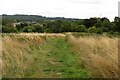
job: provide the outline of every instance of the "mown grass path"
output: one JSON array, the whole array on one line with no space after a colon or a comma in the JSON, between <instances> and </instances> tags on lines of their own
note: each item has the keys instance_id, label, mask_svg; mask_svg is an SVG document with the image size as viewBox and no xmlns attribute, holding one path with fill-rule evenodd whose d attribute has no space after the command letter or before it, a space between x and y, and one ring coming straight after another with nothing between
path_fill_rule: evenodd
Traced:
<instances>
[{"instance_id":1,"label":"mown grass path","mask_svg":"<svg viewBox=\"0 0 120 80\"><path fill-rule=\"evenodd\" d=\"M75 53L74 53L69 50L69 46L66 41L65 38L47 38L42 44L38 44L29 46L28 51L28 56L26 56L27 59L26 64L28 64L27 68L26 68L24 73L25 73L24 77L33 77L54 78L52 77L61 78L82 78L87 77L87 72L85 71L80 67L81 65L77 60ZM29 61L29 65L28 63Z\"/></svg>"}]
</instances>

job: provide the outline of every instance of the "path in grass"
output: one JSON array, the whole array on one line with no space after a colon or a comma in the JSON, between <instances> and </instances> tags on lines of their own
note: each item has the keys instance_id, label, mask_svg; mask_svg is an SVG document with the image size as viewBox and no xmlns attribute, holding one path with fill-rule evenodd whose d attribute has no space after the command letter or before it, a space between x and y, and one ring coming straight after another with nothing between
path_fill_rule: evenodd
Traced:
<instances>
[{"instance_id":1,"label":"path in grass","mask_svg":"<svg viewBox=\"0 0 120 80\"><path fill-rule=\"evenodd\" d=\"M87 72L80 67L81 66L80 62L78 62L76 57L75 53L74 53L69 50L69 46L65 40L64 38L48 38L41 44L37 44L29 46L28 51L28 55L25 56L26 60L24 62L27 66L25 70L24 71L24 77L36 77L51 78L55 77L60 78L80 78L87 77Z\"/></svg>"}]
</instances>

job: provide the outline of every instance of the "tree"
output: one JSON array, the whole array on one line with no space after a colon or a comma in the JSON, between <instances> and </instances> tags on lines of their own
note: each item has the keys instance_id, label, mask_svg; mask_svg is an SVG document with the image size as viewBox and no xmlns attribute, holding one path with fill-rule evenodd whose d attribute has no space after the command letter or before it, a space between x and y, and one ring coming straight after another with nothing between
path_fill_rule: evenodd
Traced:
<instances>
[{"instance_id":1,"label":"tree","mask_svg":"<svg viewBox=\"0 0 120 80\"><path fill-rule=\"evenodd\" d=\"M79 25L78 31L81 32L85 32L86 30L86 29L85 25Z\"/></svg>"},{"instance_id":2,"label":"tree","mask_svg":"<svg viewBox=\"0 0 120 80\"><path fill-rule=\"evenodd\" d=\"M109 19L105 17L101 18L102 23L104 20L108 20L109 22Z\"/></svg>"},{"instance_id":3,"label":"tree","mask_svg":"<svg viewBox=\"0 0 120 80\"><path fill-rule=\"evenodd\" d=\"M97 28L97 34L102 34L103 32L101 28Z\"/></svg>"},{"instance_id":4,"label":"tree","mask_svg":"<svg viewBox=\"0 0 120 80\"><path fill-rule=\"evenodd\" d=\"M60 29L59 28L56 22L54 21L50 21L46 23L45 26L45 31L48 31L54 33L58 33Z\"/></svg>"},{"instance_id":5,"label":"tree","mask_svg":"<svg viewBox=\"0 0 120 80\"><path fill-rule=\"evenodd\" d=\"M23 28L23 32L35 32L35 28L32 26L26 26Z\"/></svg>"},{"instance_id":6,"label":"tree","mask_svg":"<svg viewBox=\"0 0 120 80\"><path fill-rule=\"evenodd\" d=\"M71 32L72 31L72 27L70 21L64 21L63 24L62 28L63 32Z\"/></svg>"},{"instance_id":7,"label":"tree","mask_svg":"<svg viewBox=\"0 0 120 80\"><path fill-rule=\"evenodd\" d=\"M89 18L91 19L86 19L83 21L83 25L87 26L85 27L88 28L95 25L97 22L97 18Z\"/></svg>"},{"instance_id":8,"label":"tree","mask_svg":"<svg viewBox=\"0 0 120 80\"><path fill-rule=\"evenodd\" d=\"M89 19L85 19L83 22L83 25L87 26L85 27L87 28L91 27L90 24Z\"/></svg>"},{"instance_id":9,"label":"tree","mask_svg":"<svg viewBox=\"0 0 120 80\"><path fill-rule=\"evenodd\" d=\"M19 32L22 31L20 30L24 28L21 27L21 24L16 24L16 27Z\"/></svg>"},{"instance_id":10,"label":"tree","mask_svg":"<svg viewBox=\"0 0 120 80\"><path fill-rule=\"evenodd\" d=\"M111 26L111 24L109 20L108 19L104 19L102 23L102 31L104 32L108 32L110 30Z\"/></svg>"},{"instance_id":11,"label":"tree","mask_svg":"<svg viewBox=\"0 0 120 80\"><path fill-rule=\"evenodd\" d=\"M115 23L113 22L110 23L109 31L115 31Z\"/></svg>"},{"instance_id":12,"label":"tree","mask_svg":"<svg viewBox=\"0 0 120 80\"><path fill-rule=\"evenodd\" d=\"M36 25L34 25L35 30L33 31L38 32L44 32L43 27L42 25L38 24Z\"/></svg>"},{"instance_id":13,"label":"tree","mask_svg":"<svg viewBox=\"0 0 120 80\"><path fill-rule=\"evenodd\" d=\"M24 27L29 25L25 22L21 22L23 23L16 24L16 27L19 32L22 32Z\"/></svg>"},{"instance_id":14,"label":"tree","mask_svg":"<svg viewBox=\"0 0 120 80\"><path fill-rule=\"evenodd\" d=\"M97 21L96 25L95 23L96 28L98 28L102 26L102 22L100 18L98 18Z\"/></svg>"},{"instance_id":15,"label":"tree","mask_svg":"<svg viewBox=\"0 0 120 80\"><path fill-rule=\"evenodd\" d=\"M83 24L81 22L81 20L78 20L73 22L76 24L79 25Z\"/></svg>"},{"instance_id":16,"label":"tree","mask_svg":"<svg viewBox=\"0 0 120 80\"><path fill-rule=\"evenodd\" d=\"M87 30L89 33L97 33L97 30L95 26L91 27Z\"/></svg>"},{"instance_id":17,"label":"tree","mask_svg":"<svg viewBox=\"0 0 120 80\"><path fill-rule=\"evenodd\" d=\"M79 32L78 28L79 30L79 25L77 24L73 21L71 21L70 24L71 25L67 28L69 28L69 32Z\"/></svg>"},{"instance_id":18,"label":"tree","mask_svg":"<svg viewBox=\"0 0 120 80\"><path fill-rule=\"evenodd\" d=\"M63 32L63 28L62 30L63 25L63 21L61 20L56 20L57 28L60 30L57 32Z\"/></svg>"},{"instance_id":19,"label":"tree","mask_svg":"<svg viewBox=\"0 0 120 80\"><path fill-rule=\"evenodd\" d=\"M120 18L119 17L115 17L114 21L115 25L114 27L115 31L119 32L120 30Z\"/></svg>"},{"instance_id":20,"label":"tree","mask_svg":"<svg viewBox=\"0 0 120 80\"><path fill-rule=\"evenodd\" d=\"M14 27L3 26L2 28L2 32L5 33L14 33L18 32L16 28Z\"/></svg>"},{"instance_id":21,"label":"tree","mask_svg":"<svg viewBox=\"0 0 120 80\"><path fill-rule=\"evenodd\" d=\"M89 23L90 25L89 24L90 27L95 25L97 22L97 18L91 18L89 19Z\"/></svg>"},{"instance_id":22,"label":"tree","mask_svg":"<svg viewBox=\"0 0 120 80\"><path fill-rule=\"evenodd\" d=\"M5 26L9 23L11 23L11 20L7 18L2 18L2 25Z\"/></svg>"}]
</instances>

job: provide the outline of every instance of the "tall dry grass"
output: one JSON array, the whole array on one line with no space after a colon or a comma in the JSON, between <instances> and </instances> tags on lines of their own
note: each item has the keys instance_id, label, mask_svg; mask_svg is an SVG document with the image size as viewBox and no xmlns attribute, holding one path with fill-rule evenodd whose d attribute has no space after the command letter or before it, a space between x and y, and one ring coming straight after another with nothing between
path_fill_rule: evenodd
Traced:
<instances>
[{"instance_id":1,"label":"tall dry grass","mask_svg":"<svg viewBox=\"0 0 120 80\"><path fill-rule=\"evenodd\" d=\"M118 76L118 38L110 38L105 36L95 37L77 37L77 38L75 37L71 34L67 34L67 39L69 43L70 43L72 47L71 49L76 52L77 57L80 63L82 60L83 68L83 69L87 69L85 70L89 71L89 76L95 78L117 78Z\"/></svg>"},{"instance_id":2,"label":"tall dry grass","mask_svg":"<svg viewBox=\"0 0 120 80\"><path fill-rule=\"evenodd\" d=\"M80 63L82 62L83 66L82 64L83 69L85 69L89 72L89 76L95 78L99 78L104 77L102 78L118 77L118 42L118 38L110 38L105 36L95 37L88 36L84 37L77 37L77 38L73 36L72 35L71 33L63 34L47 34L27 33L29 34L22 33L20 34L2 34L2 44L1 43L0 45L2 45L2 72L3 77L8 77L6 78L15 77L20 78L25 77L24 73L26 68L31 65L31 61L29 61L25 62L26 56L29 57L28 51L28 47L31 45L38 45L42 43L48 38L54 38L56 37L67 38L67 40L70 44L71 46L71 50L75 52L78 57L77 58Z\"/></svg>"},{"instance_id":3,"label":"tall dry grass","mask_svg":"<svg viewBox=\"0 0 120 80\"><path fill-rule=\"evenodd\" d=\"M3 35L2 40L2 75L5 79L6 76L6 78L10 78L14 77L16 78L20 78L24 77L24 71L27 67L30 61L29 60L26 64L25 61L24 63L25 57L29 55L28 53L28 49L30 45L37 44L39 45L43 40L42 37L37 36L33 36L31 37L32 36L20 35Z\"/></svg>"},{"instance_id":4,"label":"tall dry grass","mask_svg":"<svg viewBox=\"0 0 120 80\"><path fill-rule=\"evenodd\" d=\"M47 38L51 38L62 37L62 38L66 36L62 34L48 34L44 33L46 34L42 33L44 34L32 33L18 33L20 34L11 33L7 34L5 33L3 34L2 35L2 44L1 43L0 46L2 45L2 63L1 62L2 66L2 76L5 78L21 78L26 77L25 74L26 72L25 71L30 65L31 67L31 63L33 63L32 59L28 61L27 59L26 61L27 57L31 57L29 55L30 46L37 46L44 42Z\"/></svg>"}]
</instances>

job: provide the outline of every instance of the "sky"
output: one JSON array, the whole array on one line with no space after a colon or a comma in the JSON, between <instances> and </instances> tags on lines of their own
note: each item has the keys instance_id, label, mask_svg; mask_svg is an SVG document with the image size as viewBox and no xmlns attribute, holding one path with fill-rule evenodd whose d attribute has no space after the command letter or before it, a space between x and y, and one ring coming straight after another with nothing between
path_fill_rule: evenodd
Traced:
<instances>
[{"instance_id":1,"label":"sky","mask_svg":"<svg viewBox=\"0 0 120 80\"><path fill-rule=\"evenodd\" d=\"M73 18L77 18L84 19L92 17L106 17L110 19L112 21L113 21L115 16L118 16L118 3L120 0L0 0L0 15L5 14L13 15L14 14L19 14L36 15L40 15L48 17L58 17Z\"/></svg>"}]
</instances>

